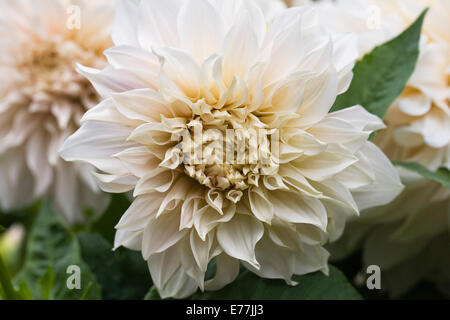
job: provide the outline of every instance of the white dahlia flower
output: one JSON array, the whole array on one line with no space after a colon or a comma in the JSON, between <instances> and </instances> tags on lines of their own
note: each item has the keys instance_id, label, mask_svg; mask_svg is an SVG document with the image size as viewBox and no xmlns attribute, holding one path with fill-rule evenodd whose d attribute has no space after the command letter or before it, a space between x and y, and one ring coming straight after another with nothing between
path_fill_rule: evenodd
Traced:
<instances>
[{"instance_id":1,"label":"white dahlia flower","mask_svg":"<svg viewBox=\"0 0 450 320\"><path fill-rule=\"evenodd\" d=\"M111 192L134 191L135 200L117 226L115 245L141 251L149 266L154 283L163 297L187 297L198 289L217 290L234 280L239 273L239 263L262 277L283 279L293 286L292 276L318 271L327 272L328 252L321 246L328 240L335 240L343 233L345 219L365 208L390 202L402 189L398 174L383 153L368 140L370 133L384 127L382 121L358 106L328 115L337 95L348 89L357 52L351 34L332 41L328 32L320 27L313 8L284 9L269 25L255 1L233 0L148 0L144 1L121 1L118 8L113 37L116 46L106 51L110 65L102 71L80 66L80 72L90 79L104 100L84 115L82 127L64 143L61 154L64 159L92 164L102 172L97 176L104 190ZM205 273L209 263L215 257L218 270L213 278L205 282Z\"/></svg>"},{"instance_id":2,"label":"white dahlia flower","mask_svg":"<svg viewBox=\"0 0 450 320\"><path fill-rule=\"evenodd\" d=\"M353 32L358 34L361 56L372 50L374 46L391 39L411 24L426 7L430 8L424 25L420 54L416 69L399 99L391 106L385 118L387 128L376 135L375 143L393 160L408 162L417 162L434 171L442 167L450 168L450 0L413 0L405 1L379 0L375 1L363 0L354 1L340 0L335 2L322 2L319 6L319 14L324 22L329 28L343 32ZM389 288L394 295L402 294L424 277L432 274L446 283L450 283L450 257L449 250L450 246L448 217L450 213L450 191L441 186L405 169L399 168L402 179L407 187L401 196L388 206L363 212L360 218L351 220L343 238L332 246L332 258L343 258L358 248L363 247L364 261L366 265L380 265L386 276L384 288ZM356 14L355 7L359 12L367 14Z\"/></svg>"},{"instance_id":3,"label":"white dahlia flower","mask_svg":"<svg viewBox=\"0 0 450 320\"><path fill-rule=\"evenodd\" d=\"M114 15L113 7L109 1L29 0L0 0L0 73L2 77L0 89L0 204L2 209L8 211L26 207L43 195L52 194L58 212L62 214L68 223L83 222L83 210L87 207L99 210L103 207L107 199L98 187L94 178L91 174L92 167L82 164L70 164L59 158L58 151L64 139L77 130L80 124L80 119L87 109L99 102L99 98L90 83L76 72L75 63L79 62L94 67L103 67L107 61L102 55L102 51L111 45L110 28Z\"/></svg>"}]
</instances>

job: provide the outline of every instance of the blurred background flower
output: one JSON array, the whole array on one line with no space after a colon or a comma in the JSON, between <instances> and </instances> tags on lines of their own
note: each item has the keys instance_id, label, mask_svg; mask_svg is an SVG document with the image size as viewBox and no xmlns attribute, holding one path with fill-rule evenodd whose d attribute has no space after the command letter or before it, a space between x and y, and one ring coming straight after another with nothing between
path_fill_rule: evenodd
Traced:
<instances>
[{"instance_id":1,"label":"blurred background flower","mask_svg":"<svg viewBox=\"0 0 450 320\"><path fill-rule=\"evenodd\" d=\"M106 204L107 198L99 189L90 172L94 168L83 164L70 164L59 158L57 152L62 142L79 127L81 118L85 111L98 103L99 97L88 81L76 72L75 67L76 62L93 67L103 67L106 62L102 52L111 45L110 28L113 18L113 1L103 0L0 0L0 72L2 76L0 83L0 203L2 210L9 211L21 209L28 206L44 195L52 195L57 210L69 224L84 222L84 209L89 208L99 212Z\"/></svg>"}]
</instances>

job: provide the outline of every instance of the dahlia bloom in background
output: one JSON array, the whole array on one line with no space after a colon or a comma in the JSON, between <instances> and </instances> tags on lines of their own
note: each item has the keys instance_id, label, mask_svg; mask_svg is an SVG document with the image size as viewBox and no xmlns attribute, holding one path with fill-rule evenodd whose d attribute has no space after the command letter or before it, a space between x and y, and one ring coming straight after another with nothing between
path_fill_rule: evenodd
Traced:
<instances>
[{"instance_id":1,"label":"dahlia bloom in background","mask_svg":"<svg viewBox=\"0 0 450 320\"><path fill-rule=\"evenodd\" d=\"M323 22L328 21L329 27L342 32L356 32L359 36L361 56L370 51L373 47L390 39L412 23L424 8L430 8L424 27L421 42L421 51L417 67L404 92L390 108L385 118L387 129L380 132L374 141L388 156L391 160L419 163L434 171L442 167L450 168L450 1L442 0L379 1L348 1L342 0L334 3L322 1L319 6ZM450 240L449 235L450 191L436 183L428 181L415 173L399 168L402 179L407 187L400 197L387 207L372 209L362 213L360 219L353 219L341 240L332 246L332 258L343 258L362 246L365 265L379 265L385 273L383 287L389 289L393 295L397 296L405 292L425 277L434 279L449 295L450 273ZM354 8L358 8L360 14L355 14Z\"/></svg>"},{"instance_id":2,"label":"dahlia bloom in background","mask_svg":"<svg viewBox=\"0 0 450 320\"><path fill-rule=\"evenodd\" d=\"M118 6L113 35L115 46L105 52L110 65L101 71L83 66L78 67L103 97L103 101L84 115L82 127L65 142L60 154L65 160L92 164L102 172L97 176L104 190L111 192L134 192L135 200L117 226L115 245L141 251L148 264L154 282L162 297L187 297L199 289L216 290L235 280L239 271L239 262L261 277L282 279L294 286L292 275L320 271L327 273L328 252L322 246L329 240L336 240L343 231L346 218L365 208L390 202L401 192L402 186L395 170L383 153L367 140L371 132L385 127L382 121L358 106L328 115L336 96L347 89L352 78L353 63L358 54L354 37L348 35L331 40L329 33L320 27L314 10L308 7L282 10L269 25L255 1L148 0L144 1L121 1ZM252 149L260 150L265 157L236 163L234 154L250 154ZM224 155L217 143L223 137L232 148L232 162L224 162ZM209 262L216 257L217 272L213 278L205 282L204 276ZM256 140L251 139L252 131L264 129L268 135ZM197 151L201 162L190 161ZM230 130L236 134L231 138L225 134Z\"/></svg>"},{"instance_id":3,"label":"dahlia bloom in background","mask_svg":"<svg viewBox=\"0 0 450 320\"><path fill-rule=\"evenodd\" d=\"M110 1L28 0L0 0L0 72L2 76L0 88L0 204L2 209L8 211L20 209L28 206L47 193L53 197L57 211L62 214L68 223L83 222L83 210L87 207L100 211L106 203L107 198L98 187L94 178L91 174L92 167L84 164L71 164L60 159L57 152L65 138L77 130L80 124L80 120L85 111L99 102L99 97L89 82L75 71L76 61L92 67L102 67L107 63L101 52L111 46L110 29L113 18L113 7Z\"/></svg>"}]
</instances>

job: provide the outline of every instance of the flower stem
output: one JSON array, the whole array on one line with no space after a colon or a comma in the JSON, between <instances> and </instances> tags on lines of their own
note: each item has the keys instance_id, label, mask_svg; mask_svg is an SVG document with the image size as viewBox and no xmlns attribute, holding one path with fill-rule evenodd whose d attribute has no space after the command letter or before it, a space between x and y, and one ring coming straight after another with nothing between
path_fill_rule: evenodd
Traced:
<instances>
[{"instance_id":1,"label":"flower stem","mask_svg":"<svg viewBox=\"0 0 450 320\"><path fill-rule=\"evenodd\" d=\"M3 291L7 300L15 300L19 299L13 287L11 280L11 278L6 265L2 257L1 252L0 254L0 283L3 289Z\"/></svg>"}]
</instances>

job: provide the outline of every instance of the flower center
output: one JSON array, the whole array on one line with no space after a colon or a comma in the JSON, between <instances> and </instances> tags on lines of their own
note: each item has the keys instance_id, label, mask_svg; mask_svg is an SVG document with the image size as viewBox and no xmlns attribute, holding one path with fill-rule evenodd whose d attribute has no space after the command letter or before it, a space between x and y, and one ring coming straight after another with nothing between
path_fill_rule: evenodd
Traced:
<instances>
[{"instance_id":1,"label":"flower center","mask_svg":"<svg viewBox=\"0 0 450 320\"><path fill-rule=\"evenodd\" d=\"M278 130L270 130L253 114L247 112L246 107L232 110L215 110L195 116L187 125L188 129L183 132L182 143L169 152L176 153L183 158L183 169L186 174L208 188L226 193L226 197L235 202L239 201L243 194L242 192L250 187L259 185L261 176L275 174L278 170L278 154L277 150L278 140Z\"/></svg>"}]
</instances>

